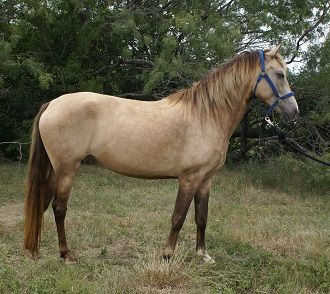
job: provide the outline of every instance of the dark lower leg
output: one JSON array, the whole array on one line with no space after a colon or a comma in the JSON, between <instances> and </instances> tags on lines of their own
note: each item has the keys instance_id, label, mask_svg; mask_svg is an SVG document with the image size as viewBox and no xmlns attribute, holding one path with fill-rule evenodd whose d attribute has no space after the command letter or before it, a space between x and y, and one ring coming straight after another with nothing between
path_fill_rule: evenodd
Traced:
<instances>
[{"instance_id":1,"label":"dark lower leg","mask_svg":"<svg viewBox=\"0 0 330 294\"><path fill-rule=\"evenodd\" d=\"M195 206L195 220L197 228L196 250L205 253L206 246L205 243L205 231L207 223L208 209L209 192L208 190L204 192L197 192L194 198Z\"/></svg>"},{"instance_id":2,"label":"dark lower leg","mask_svg":"<svg viewBox=\"0 0 330 294\"><path fill-rule=\"evenodd\" d=\"M169 258L172 254L175 248L177 241L178 235L182 227L184 222L191 202L194 195L196 191L195 185L188 187L184 186L186 185L180 183L179 189L176 201L174 212L172 216L172 225L168 239L165 247L164 254L164 258Z\"/></svg>"},{"instance_id":3,"label":"dark lower leg","mask_svg":"<svg viewBox=\"0 0 330 294\"><path fill-rule=\"evenodd\" d=\"M69 253L69 249L67 244L65 230L65 219L67 207L67 199L63 199L56 197L53 201L53 209L56 223L58 238L60 252L60 256L65 259L69 258L70 259L71 257Z\"/></svg>"},{"instance_id":4,"label":"dark lower leg","mask_svg":"<svg viewBox=\"0 0 330 294\"><path fill-rule=\"evenodd\" d=\"M70 254L70 251L67 244L65 230L65 220L67 208L67 204L69 196L73 181L74 174L72 174L60 177L58 180L57 187L56 195L54 199L53 198L53 205L52 203L57 228L58 239L60 252L60 256L67 261L74 261Z\"/></svg>"},{"instance_id":5,"label":"dark lower leg","mask_svg":"<svg viewBox=\"0 0 330 294\"><path fill-rule=\"evenodd\" d=\"M188 209L192 199L191 199L187 205L187 207L183 207L181 211L178 211L177 206L172 216L172 225L166 246L167 251L172 252L175 248L177 241L178 235L182 227L185 220Z\"/></svg>"}]
</instances>

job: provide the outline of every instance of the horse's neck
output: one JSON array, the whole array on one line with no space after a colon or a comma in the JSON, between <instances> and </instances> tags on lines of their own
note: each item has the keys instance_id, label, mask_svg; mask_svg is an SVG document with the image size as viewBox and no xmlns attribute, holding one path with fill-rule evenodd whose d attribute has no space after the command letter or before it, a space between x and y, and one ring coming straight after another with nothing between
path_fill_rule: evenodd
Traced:
<instances>
[{"instance_id":1,"label":"horse's neck","mask_svg":"<svg viewBox=\"0 0 330 294\"><path fill-rule=\"evenodd\" d=\"M254 76L248 79L243 83L237 86L239 90L239 97L231 97L231 107L227 106L223 108L222 115L220 116L220 120L217 127L219 127L221 132L225 134L226 138L229 140L235 130L242 119L246 111L252 94L252 90L254 78Z\"/></svg>"}]
</instances>

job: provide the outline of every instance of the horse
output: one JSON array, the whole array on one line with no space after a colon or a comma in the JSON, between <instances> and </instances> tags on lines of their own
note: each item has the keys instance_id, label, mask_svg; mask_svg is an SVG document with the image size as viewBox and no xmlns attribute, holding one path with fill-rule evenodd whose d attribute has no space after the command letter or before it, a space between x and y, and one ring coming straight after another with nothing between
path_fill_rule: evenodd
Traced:
<instances>
[{"instance_id":1,"label":"horse","mask_svg":"<svg viewBox=\"0 0 330 294\"><path fill-rule=\"evenodd\" d=\"M41 106L40 110L34 119L28 167L27 189L25 203L24 248L30 251L33 257L39 257L42 221L44 213L51 201L56 223L60 256L67 263L76 261L68 247L65 232L65 220L68 200L75 175L83 159L92 155L100 164L117 173L132 177L152 179L177 178L179 186L173 214L171 220L171 229L163 253L164 258L169 259L174 252L179 232L185 220L188 209L193 199L195 206L195 220L197 228L196 247L196 254L203 262L215 262L206 252L205 232L208 214L208 202L212 178L225 162L229 140L246 111L250 101L254 95L280 113L288 120L294 120L298 114L298 105L286 77L286 64L279 53L280 46L267 50L243 52L214 69L189 88L177 92L157 101L139 101L88 92L65 94Z\"/></svg>"}]
</instances>

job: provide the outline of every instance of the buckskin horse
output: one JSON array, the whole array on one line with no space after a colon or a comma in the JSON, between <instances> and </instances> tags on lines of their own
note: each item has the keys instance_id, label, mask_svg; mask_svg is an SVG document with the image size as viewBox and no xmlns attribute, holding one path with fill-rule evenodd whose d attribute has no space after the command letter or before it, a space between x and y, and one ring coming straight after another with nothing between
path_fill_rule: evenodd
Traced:
<instances>
[{"instance_id":1,"label":"buckskin horse","mask_svg":"<svg viewBox=\"0 0 330 294\"><path fill-rule=\"evenodd\" d=\"M90 154L101 164L113 171L127 176L152 179L169 178L178 178L179 186L169 236L164 249L164 257L169 258L174 252L179 232L183 224L189 207L193 198L195 205L195 220L197 227L197 235L196 246L197 254L204 262L215 262L206 252L205 231L207 222L209 194L212 177L224 164L230 137L242 118L253 95L270 106L270 111L274 110L282 114L288 120L294 120L298 114L298 105L286 79L286 65L278 52L280 45L270 50L244 52L213 70L201 80L193 84L190 88L179 91L161 100L152 102L130 100L117 97L85 92L66 94L43 105L34 120L28 170L28 177L25 210L25 229L24 248L28 249L34 257L39 254L41 230L44 213L51 201L55 218L59 243L60 256L67 262L75 261L67 244L65 232L65 220L68 199L75 175L85 157Z\"/></svg>"}]
</instances>

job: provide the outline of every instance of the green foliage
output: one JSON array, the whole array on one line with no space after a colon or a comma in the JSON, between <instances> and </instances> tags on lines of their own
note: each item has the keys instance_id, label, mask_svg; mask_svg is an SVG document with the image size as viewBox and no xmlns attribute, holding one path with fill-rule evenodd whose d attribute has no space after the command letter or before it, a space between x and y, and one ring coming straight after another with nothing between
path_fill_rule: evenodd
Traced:
<instances>
[{"instance_id":1,"label":"green foliage","mask_svg":"<svg viewBox=\"0 0 330 294\"><path fill-rule=\"evenodd\" d=\"M303 136L306 140L300 140L300 143L320 154L329 154L330 126L330 65L329 61L330 55L330 35L329 33L324 43L312 46L308 52L308 61L303 69L295 78L295 91L298 92L301 98L298 102L300 107L301 116L305 119L302 123L298 136Z\"/></svg>"},{"instance_id":2,"label":"green foliage","mask_svg":"<svg viewBox=\"0 0 330 294\"><path fill-rule=\"evenodd\" d=\"M8 266L3 264L3 262L1 262L2 265L0 269L0 292L3 293L19 293L20 286L20 282L19 281L15 275L15 273L12 268Z\"/></svg>"},{"instance_id":3,"label":"green foliage","mask_svg":"<svg viewBox=\"0 0 330 294\"><path fill-rule=\"evenodd\" d=\"M271 158L268 162L263 164L263 168L260 168L260 163L251 160L243 165L244 170L249 174L255 184L265 186L270 188L284 191L288 193L294 193L298 192L305 196L311 191L326 196L330 190L330 174L327 167L308 160L301 161L289 154L285 154L276 158ZM319 159L330 162L330 156L327 154Z\"/></svg>"},{"instance_id":4,"label":"green foliage","mask_svg":"<svg viewBox=\"0 0 330 294\"><path fill-rule=\"evenodd\" d=\"M143 99L160 98L180 88L190 86L195 80L199 80L204 72L229 58L239 51L257 47L264 47L266 43L274 41L284 43L285 53L292 55L296 40L323 11L323 0L295 1L267 1L261 0L219 1L215 0L199 1L192 0L179 2L158 0L146 1L93 1L89 0L15 1L0 2L0 17L0 141L11 141L25 138L23 122L32 120L41 104L65 93L81 91L93 91L112 95L137 94ZM293 77L299 87L304 88L299 93L309 89L311 93L319 93L317 103L311 107L313 99L309 95L302 107L302 113L310 115L313 122L323 126L329 122L329 114L324 112L328 102L320 102L329 92L329 39L323 44L318 44L311 48L306 55L308 62L302 73ZM15 157L8 146L0 145L0 156L11 158ZM323 35L316 30L307 35L310 39ZM328 14L324 19L323 24L329 21ZM314 87L306 87L312 83Z\"/></svg>"}]
</instances>

